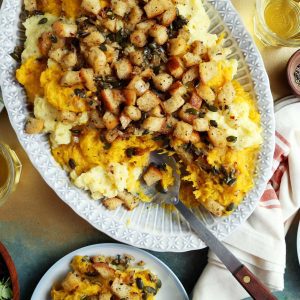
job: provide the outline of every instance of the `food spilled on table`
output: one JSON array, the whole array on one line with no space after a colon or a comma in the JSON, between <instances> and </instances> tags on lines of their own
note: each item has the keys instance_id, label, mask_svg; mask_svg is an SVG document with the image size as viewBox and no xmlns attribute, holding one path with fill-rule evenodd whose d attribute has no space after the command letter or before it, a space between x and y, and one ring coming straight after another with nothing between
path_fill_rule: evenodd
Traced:
<instances>
[{"instance_id":1,"label":"food spilled on table","mask_svg":"<svg viewBox=\"0 0 300 300\"><path fill-rule=\"evenodd\" d=\"M88 256L75 256L71 263L71 270L60 283L55 283L51 290L51 300L78 299L95 300L126 299L137 300L141 299L154 300L156 295L162 286L161 280L149 270L145 268L144 261L134 262L134 256L126 255L118 255L114 257L101 255L92 257Z\"/></svg>"},{"instance_id":2,"label":"food spilled on table","mask_svg":"<svg viewBox=\"0 0 300 300\"><path fill-rule=\"evenodd\" d=\"M29 16L24 23L27 38L21 58L22 63L16 74L17 79L25 88L29 102L33 107L33 115L28 118L25 129L28 134L48 133L53 157L69 174L74 185L81 189L89 191L92 199L101 200L106 209L113 210L122 206L131 211L141 202L152 202L142 189L141 181L166 193L174 181L171 166L150 164L149 156L152 151L162 151L176 158L181 178L181 200L188 206L203 206L215 215L220 216L230 214L253 186L254 174L258 153L262 140L259 114L254 100L233 77L237 74L238 62L234 59L229 59L230 50L224 46L224 35L209 34L210 21L200 0L154 0L144 1L54 0L42 1L28 0L24 4Z\"/></svg>"}]
</instances>

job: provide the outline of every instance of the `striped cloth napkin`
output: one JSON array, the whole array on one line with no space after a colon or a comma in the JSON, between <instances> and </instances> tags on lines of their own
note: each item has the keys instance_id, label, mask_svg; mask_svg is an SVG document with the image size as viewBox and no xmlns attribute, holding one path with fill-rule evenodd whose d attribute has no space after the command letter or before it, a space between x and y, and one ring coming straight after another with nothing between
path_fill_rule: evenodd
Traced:
<instances>
[{"instance_id":1,"label":"striped cloth napkin","mask_svg":"<svg viewBox=\"0 0 300 300\"><path fill-rule=\"evenodd\" d=\"M276 122L276 144L273 163L273 175L269 182L257 208L247 221L229 237L225 240L224 244L266 285L273 291L283 290L284 286L284 275L286 259L286 252L285 235L292 221L300 206L300 125L300 102L285 106L276 112L275 116ZM243 289L230 273L213 253L209 250L208 259L208 264L204 270L193 291L193 300L209 300L213 299L224 300L237 300L249 297L248 293Z\"/></svg>"}]
</instances>

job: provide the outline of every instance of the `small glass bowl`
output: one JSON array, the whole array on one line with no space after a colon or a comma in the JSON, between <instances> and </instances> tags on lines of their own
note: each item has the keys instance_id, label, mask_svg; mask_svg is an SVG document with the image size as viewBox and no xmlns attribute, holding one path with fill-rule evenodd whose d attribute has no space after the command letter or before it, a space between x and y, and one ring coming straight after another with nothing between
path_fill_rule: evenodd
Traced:
<instances>
[{"instance_id":1,"label":"small glass bowl","mask_svg":"<svg viewBox=\"0 0 300 300\"><path fill-rule=\"evenodd\" d=\"M2 168L6 167L7 169L7 178L0 187L0 206L4 204L7 199L8 196L15 190L17 185L19 182L22 169L22 165L19 159L16 154L9 146L4 143L3 144L0 140L0 155L4 160L6 164L6 166L0 165L0 169L2 166Z\"/></svg>"}]
</instances>

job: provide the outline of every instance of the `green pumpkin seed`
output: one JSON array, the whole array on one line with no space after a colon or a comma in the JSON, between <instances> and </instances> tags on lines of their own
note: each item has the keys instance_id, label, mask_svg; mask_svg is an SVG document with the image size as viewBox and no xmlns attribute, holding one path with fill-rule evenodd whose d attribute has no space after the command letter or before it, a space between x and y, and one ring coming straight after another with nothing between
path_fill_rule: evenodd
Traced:
<instances>
[{"instance_id":1,"label":"green pumpkin seed","mask_svg":"<svg viewBox=\"0 0 300 300\"><path fill-rule=\"evenodd\" d=\"M48 19L47 18L43 18L39 20L38 25L46 24L48 21Z\"/></svg>"},{"instance_id":2,"label":"green pumpkin seed","mask_svg":"<svg viewBox=\"0 0 300 300\"><path fill-rule=\"evenodd\" d=\"M136 277L136 281L137 287L141 290L143 290L144 286L143 280L142 279L138 277L137 279Z\"/></svg>"},{"instance_id":3,"label":"green pumpkin seed","mask_svg":"<svg viewBox=\"0 0 300 300\"><path fill-rule=\"evenodd\" d=\"M229 136L225 139L229 142L235 143L237 141L237 137L235 136Z\"/></svg>"},{"instance_id":4,"label":"green pumpkin seed","mask_svg":"<svg viewBox=\"0 0 300 300\"><path fill-rule=\"evenodd\" d=\"M218 127L218 125L216 121L214 120L210 120L210 125L214 127Z\"/></svg>"}]
</instances>

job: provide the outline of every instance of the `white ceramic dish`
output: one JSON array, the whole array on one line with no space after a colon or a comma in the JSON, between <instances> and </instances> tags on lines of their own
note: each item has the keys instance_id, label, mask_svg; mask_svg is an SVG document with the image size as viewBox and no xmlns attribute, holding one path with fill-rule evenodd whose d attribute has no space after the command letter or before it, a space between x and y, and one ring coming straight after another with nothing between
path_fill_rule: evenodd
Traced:
<instances>
[{"instance_id":1,"label":"white ceramic dish","mask_svg":"<svg viewBox=\"0 0 300 300\"><path fill-rule=\"evenodd\" d=\"M24 124L29 112L27 111L25 94L22 88L15 79L16 62L9 56L18 42L18 20L21 9L21 0L4 0L0 17L0 75L3 94L4 99L11 123L21 143L32 162L44 179L63 201L69 205L75 212L99 230L120 241L139 247L159 251L166 251L179 252L202 248L206 245L192 232L186 222L178 215L177 211L169 212L156 205L142 204L132 212L128 212L121 208L114 212L108 212L98 201L92 201L88 194L76 188L71 184L67 175L52 158L47 137L43 135L27 135L24 131ZM232 54L228 57L237 59L239 63L236 79L241 83L245 90L249 91L257 101L257 105L261 115L261 123L263 130L263 144L259 156L256 172L255 185L232 215L224 218L216 218L200 209L194 209L195 213L206 222L211 231L221 240L225 238L248 218L255 208L270 176L274 147L274 124L273 101L270 91L269 82L261 57L250 36L245 29L236 11L229 0L208 1L204 0L206 10L211 20L211 27L210 32L218 34L225 32L225 46L230 47Z\"/></svg>"},{"instance_id":2,"label":"white ceramic dish","mask_svg":"<svg viewBox=\"0 0 300 300\"><path fill-rule=\"evenodd\" d=\"M297 238L297 247L298 259L300 265L300 222L299 224Z\"/></svg>"},{"instance_id":3,"label":"white ceramic dish","mask_svg":"<svg viewBox=\"0 0 300 300\"><path fill-rule=\"evenodd\" d=\"M38 284L32 296L31 300L50 300L50 291L53 284L54 283L63 279L70 270L70 262L75 255L86 255L91 256L100 254L110 256L114 256L118 254L128 254L134 256L137 261L143 260L146 263L145 268L149 269L161 279L162 283L162 287L159 291L156 297L157 300L163 300L167 299L178 300L189 300L188 296L184 288L176 276L168 266L152 255L142 250L130 246L119 244L96 244L76 250L65 256L57 262L47 271Z\"/></svg>"}]
</instances>

